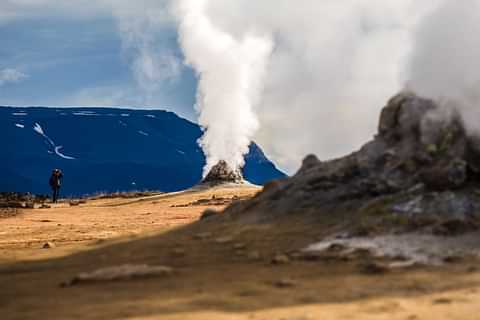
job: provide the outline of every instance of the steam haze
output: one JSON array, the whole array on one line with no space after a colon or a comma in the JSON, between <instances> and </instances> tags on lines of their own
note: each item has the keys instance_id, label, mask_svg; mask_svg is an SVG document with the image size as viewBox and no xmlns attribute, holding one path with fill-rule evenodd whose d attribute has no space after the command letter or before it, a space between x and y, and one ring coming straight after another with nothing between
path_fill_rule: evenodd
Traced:
<instances>
[{"instance_id":1,"label":"steam haze","mask_svg":"<svg viewBox=\"0 0 480 320\"><path fill-rule=\"evenodd\" d=\"M480 0L466 0L464 1L444 1L430 14L423 19L416 30L411 58L408 68L409 76L408 86L420 95L436 99L446 107L446 116L453 108L459 111L467 127L472 134L480 134L480 129L478 122L480 115L480 39L478 35L480 31Z\"/></svg>"},{"instance_id":2,"label":"steam haze","mask_svg":"<svg viewBox=\"0 0 480 320\"><path fill-rule=\"evenodd\" d=\"M281 167L289 172L294 172L306 154L315 152L322 160L346 154L367 141L375 131L379 112L389 98L404 88L406 69L416 23L438 5L440 1L428 1L422 2L390 0L384 1L303 1L298 6L287 0L254 2L250 1L226 0L222 1L202 1L205 5L204 17L209 20L211 26L234 41L239 41L252 32L272 36L274 49L268 61L263 93L255 113L244 120L257 116L261 124L254 138ZM221 113L228 117L233 103L230 95L214 106L207 105L204 94L221 90L223 80L217 77L217 83L206 83L201 76L199 94L201 124L206 126L224 121ZM199 32L195 28L187 29L181 26L181 39L187 59L200 75L216 72L226 72L222 78L235 78L234 65L226 69L212 60L210 65L200 65L191 61L201 58L201 46L206 44L198 39L196 48L185 47L185 40L195 32ZM206 140L212 142L223 135L213 135ZM238 119L233 118L234 126L242 127ZM214 112L206 113L205 108L211 107ZM216 37L215 43L222 42L221 37ZM203 41L210 42L209 37L203 37ZM249 80L258 81L256 76ZM230 143L228 138L222 143Z\"/></svg>"},{"instance_id":3,"label":"steam haze","mask_svg":"<svg viewBox=\"0 0 480 320\"><path fill-rule=\"evenodd\" d=\"M128 1L122 0L116 2L103 0L111 6L123 44L123 54L130 64L133 76L139 89L142 94L142 98L139 102L145 105L152 105L155 101L154 96L160 90L165 82L174 81L180 76L182 64L180 60L175 54L174 50L169 49L165 44L165 40L158 36L161 31L172 28L172 17L169 15L167 7L168 3L164 1L143 0L136 2L136 5L131 5Z\"/></svg>"}]
</instances>

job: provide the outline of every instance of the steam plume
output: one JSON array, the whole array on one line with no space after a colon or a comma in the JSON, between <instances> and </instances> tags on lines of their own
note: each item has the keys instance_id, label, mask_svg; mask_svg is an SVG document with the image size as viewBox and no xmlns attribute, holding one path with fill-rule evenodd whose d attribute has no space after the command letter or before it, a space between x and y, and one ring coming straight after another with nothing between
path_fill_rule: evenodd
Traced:
<instances>
[{"instance_id":1,"label":"steam plume","mask_svg":"<svg viewBox=\"0 0 480 320\"><path fill-rule=\"evenodd\" d=\"M207 14L208 0L180 0L174 11L179 18L180 43L186 57L186 63L192 66L197 72L199 79L196 108L199 113L199 123L205 130L200 142L206 156L207 161L204 171L204 177L218 161L225 160L232 169L241 168L244 164L244 156L248 151L248 147L259 125L254 109L258 103L267 62L272 49L272 41L268 35L258 33L253 30L246 30L237 36L222 29Z\"/></svg>"},{"instance_id":2,"label":"steam plume","mask_svg":"<svg viewBox=\"0 0 480 320\"><path fill-rule=\"evenodd\" d=\"M415 33L412 54L409 65L409 87L420 95L436 99L445 107L443 116L448 118L452 109L458 110L471 134L480 134L478 122L480 115L480 39L478 35L480 31L480 1L476 0L452 1L445 0L429 15L422 20Z\"/></svg>"},{"instance_id":3,"label":"steam plume","mask_svg":"<svg viewBox=\"0 0 480 320\"><path fill-rule=\"evenodd\" d=\"M199 5L191 1L182 1L183 7L181 31L182 43L187 59L201 75L199 102L202 124L208 128L220 118L208 111L218 110L221 103L210 109L210 95L213 88L218 87L219 78L216 73L226 70L214 61L210 48L229 47L215 43L225 35L239 48L239 40L251 30L261 30L265 33L274 35L275 49L270 56L261 103L255 111L262 125L254 137L283 169L293 173L305 154L314 152L324 159L342 155L360 146L374 134L380 109L389 98L404 88L406 84L420 95L441 100L453 100L467 122L480 116L475 106L480 99L475 89L480 83L480 73L477 66L480 55L480 38L476 37L480 27L479 0L454 1L450 0L346 0L302 1L300 5L287 0L248 1L244 0L223 0L219 1L201 1ZM208 131L202 142L207 154L214 155L210 144L222 144L222 131ZM201 18L209 28L202 27ZM472 130L478 125L471 123ZM239 67L231 64L230 69Z\"/></svg>"},{"instance_id":4,"label":"steam plume","mask_svg":"<svg viewBox=\"0 0 480 320\"><path fill-rule=\"evenodd\" d=\"M237 149L231 141L233 137L244 137L241 145L246 146L248 138L254 131L257 116L261 125L253 137L282 169L292 173L296 170L305 154L316 153L323 159L342 155L363 144L375 132L378 114L384 103L404 86L399 74L405 70L405 59L410 48L410 32L414 23L428 5L410 0L305 0L298 3L287 0L265 0L259 1L241 0L201 1L182 1L179 9L181 42L188 61L200 75L199 100L200 123L208 129L202 141L209 160L208 169L220 156ZM249 107L237 108L240 99L231 99L232 93L219 98L214 95L224 92L225 83L237 97L248 97ZM253 100L239 84L241 72L249 79L248 91L253 92ZM248 68L248 59L254 58L262 68ZM260 88L263 81L264 86L261 103L255 106ZM268 55L273 41L259 35L272 35L276 48ZM237 117L234 124L222 120L233 116ZM268 71L263 75L258 73L263 70L268 57ZM247 43L264 43L251 46L248 57ZM238 134L238 127L247 132ZM241 157L227 155L228 159ZM240 70L253 69L253 73ZM437 0L427 0L430 5Z\"/></svg>"}]
</instances>

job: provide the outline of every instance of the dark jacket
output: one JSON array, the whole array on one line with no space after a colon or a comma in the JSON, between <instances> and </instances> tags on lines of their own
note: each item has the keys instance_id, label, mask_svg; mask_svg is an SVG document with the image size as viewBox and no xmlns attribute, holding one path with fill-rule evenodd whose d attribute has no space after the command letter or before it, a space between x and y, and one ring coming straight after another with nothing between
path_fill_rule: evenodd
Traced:
<instances>
[{"instance_id":1,"label":"dark jacket","mask_svg":"<svg viewBox=\"0 0 480 320\"><path fill-rule=\"evenodd\" d=\"M52 174L49 180L49 183L52 189L55 189L60 188L61 184L61 179L63 176L64 175L60 172L56 173L52 173Z\"/></svg>"}]
</instances>

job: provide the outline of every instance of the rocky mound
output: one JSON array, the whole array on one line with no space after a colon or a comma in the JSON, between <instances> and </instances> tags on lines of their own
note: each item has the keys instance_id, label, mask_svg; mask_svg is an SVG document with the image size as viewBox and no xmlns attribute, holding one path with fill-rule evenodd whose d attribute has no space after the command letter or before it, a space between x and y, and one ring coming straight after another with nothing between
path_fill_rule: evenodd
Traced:
<instances>
[{"instance_id":1,"label":"rocky mound","mask_svg":"<svg viewBox=\"0 0 480 320\"><path fill-rule=\"evenodd\" d=\"M446 232L461 232L466 229L476 228L480 215L480 170L480 140L467 134L459 115L445 110L432 101L417 96L411 93L401 93L391 99L381 112L377 135L358 151L339 159L325 162L320 161L313 155L306 157L300 170L291 178L272 182L266 185L263 191L250 201L230 207L226 211L234 215L239 213L256 212L255 219L263 220L288 214L305 213L319 214L345 212L351 215L363 216L400 221L407 226L435 226L437 231L444 228Z\"/></svg>"},{"instance_id":2,"label":"rocky mound","mask_svg":"<svg viewBox=\"0 0 480 320\"><path fill-rule=\"evenodd\" d=\"M244 181L241 171L238 169L231 169L227 162L221 159L209 172L202 182L204 184L213 184L213 185L229 183L243 183Z\"/></svg>"},{"instance_id":3,"label":"rocky mound","mask_svg":"<svg viewBox=\"0 0 480 320\"><path fill-rule=\"evenodd\" d=\"M21 208L32 207L34 203L41 203L45 201L49 197L38 195L34 195L27 193L4 192L0 192L0 208Z\"/></svg>"}]
</instances>

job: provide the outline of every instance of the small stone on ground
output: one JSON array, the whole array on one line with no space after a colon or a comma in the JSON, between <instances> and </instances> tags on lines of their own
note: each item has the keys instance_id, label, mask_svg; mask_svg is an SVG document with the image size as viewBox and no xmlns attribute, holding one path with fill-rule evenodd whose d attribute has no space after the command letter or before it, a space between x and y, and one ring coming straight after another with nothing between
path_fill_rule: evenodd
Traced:
<instances>
[{"instance_id":1,"label":"small stone on ground","mask_svg":"<svg viewBox=\"0 0 480 320\"><path fill-rule=\"evenodd\" d=\"M274 286L280 288L290 288L296 286L297 284L294 280L290 279L286 278L288 279L283 279L279 280L274 283Z\"/></svg>"},{"instance_id":2,"label":"small stone on ground","mask_svg":"<svg viewBox=\"0 0 480 320\"><path fill-rule=\"evenodd\" d=\"M288 256L283 254L278 254L272 258L272 264L278 264L276 265L286 264L290 262L290 260Z\"/></svg>"},{"instance_id":3,"label":"small stone on ground","mask_svg":"<svg viewBox=\"0 0 480 320\"><path fill-rule=\"evenodd\" d=\"M47 249L54 248L57 246L52 242L46 242L42 247L43 249Z\"/></svg>"},{"instance_id":4,"label":"small stone on ground","mask_svg":"<svg viewBox=\"0 0 480 320\"><path fill-rule=\"evenodd\" d=\"M77 275L72 280L62 284L64 286L70 286L83 283L100 282L117 281L130 280L138 278L168 276L173 273L173 269L166 266L152 266L144 264L138 265L125 264L125 265L116 266L98 269L92 272L84 272Z\"/></svg>"}]
</instances>

